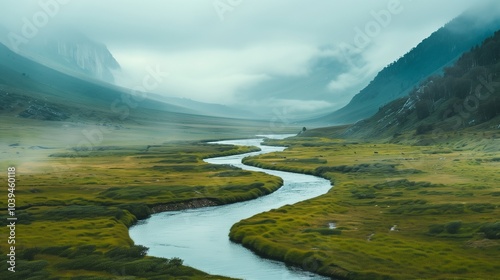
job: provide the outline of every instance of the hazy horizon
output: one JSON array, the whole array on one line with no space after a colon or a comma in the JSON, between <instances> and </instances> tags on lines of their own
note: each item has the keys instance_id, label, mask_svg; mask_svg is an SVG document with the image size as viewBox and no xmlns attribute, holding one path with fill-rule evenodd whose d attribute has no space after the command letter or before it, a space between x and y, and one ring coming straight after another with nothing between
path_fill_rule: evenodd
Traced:
<instances>
[{"instance_id":1,"label":"hazy horizon","mask_svg":"<svg viewBox=\"0 0 500 280\"><path fill-rule=\"evenodd\" d=\"M35 21L40 12L49 14L48 20L39 27L39 34L48 33L62 28L80 32L97 42L105 44L122 67L123 73L116 81L120 86L131 87L139 83L144 76L149 66L169 75L153 92L163 95L181 97L204 102L231 105L253 110L270 111L280 108L286 108L288 112L307 113L325 111L333 111L342 107L384 67L399 58L428 36L477 2L448 0L438 2L400 0L354 1L346 2L321 0L312 3L304 1L255 1L233 0L161 1L157 0L141 1L81 1L46 0L15 2L0 1L4 14L0 19L0 23L9 34L2 39L9 44L9 35L13 33L21 35L26 21ZM316 62L322 59L333 61L339 66L337 71L325 74L323 91L291 95L287 90L267 91L258 87L264 82L282 78L292 79L308 77ZM356 47L356 60L352 61L342 50L348 45Z\"/></svg>"}]
</instances>

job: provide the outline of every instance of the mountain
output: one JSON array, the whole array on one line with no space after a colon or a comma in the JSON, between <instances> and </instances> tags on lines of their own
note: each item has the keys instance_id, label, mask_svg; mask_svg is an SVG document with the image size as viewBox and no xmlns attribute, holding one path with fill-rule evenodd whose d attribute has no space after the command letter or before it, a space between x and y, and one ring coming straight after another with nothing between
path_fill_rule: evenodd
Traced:
<instances>
[{"instance_id":1,"label":"mountain","mask_svg":"<svg viewBox=\"0 0 500 280\"><path fill-rule=\"evenodd\" d=\"M250 137L257 134L269 134L272 129L267 121L259 121L204 115L196 110L156 100L154 94L147 93L135 95L129 90L92 79L69 75L43 65L12 51L4 45L0 44L0 116L0 127L4 128L4 132L0 136L4 147L9 144L21 143L23 148L38 147L67 147L84 146L91 149L99 145L142 143L146 140L153 143L191 139L215 139L239 137ZM282 127L281 131L285 133L290 131Z\"/></svg>"},{"instance_id":2,"label":"mountain","mask_svg":"<svg viewBox=\"0 0 500 280\"><path fill-rule=\"evenodd\" d=\"M20 55L12 51L4 45L0 43L0 85L5 88L9 87L32 97L41 97L81 106L90 106L94 108L100 108L109 111L112 104L116 101L121 104L125 103L131 98L129 90L94 80L82 77L76 77L56 70ZM173 112L194 114L196 111L186 108L151 100L147 98L136 104L129 104L131 108L139 105L143 108L160 110Z\"/></svg>"},{"instance_id":3,"label":"mountain","mask_svg":"<svg viewBox=\"0 0 500 280\"><path fill-rule=\"evenodd\" d=\"M57 31L59 32L42 33L30 40L25 44L21 44L19 48L20 53L52 68L73 74L82 74L91 78L111 83L115 82L113 72L121 70L119 64L105 45L101 43L94 42L81 33L70 31Z\"/></svg>"},{"instance_id":4,"label":"mountain","mask_svg":"<svg viewBox=\"0 0 500 280\"><path fill-rule=\"evenodd\" d=\"M229 118L248 119L258 120L264 117L255 113L230 106L218 104L210 103L206 103L193 100L186 98L174 97L170 97L157 94L150 94L149 97L151 99L181 107L188 108L197 112L198 114L212 116Z\"/></svg>"},{"instance_id":5,"label":"mountain","mask_svg":"<svg viewBox=\"0 0 500 280\"><path fill-rule=\"evenodd\" d=\"M500 130L500 31L496 31L493 36L485 40L481 45L462 55L453 66L444 69L444 74L429 77L417 87L410 92L408 96L397 99L380 108L376 114L349 127L345 128L343 132L336 131L337 135L358 138L382 138L397 141L402 135L417 139L421 136L429 135L435 138L443 138L451 133L458 133L463 130L473 131L475 136L479 131L483 137L476 138L476 142L487 136L484 132L488 130L496 132ZM492 133L491 137L495 138L496 133Z\"/></svg>"},{"instance_id":6,"label":"mountain","mask_svg":"<svg viewBox=\"0 0 500 280\"><path fill-rule=\"evenodd\" d=\"M496 17L477 16L482 12L476 10L467 12L456 18L435 32L402 57L379 72L367 87L363 89L344 107L315 121L331 124L341 124L352 123L371 116L382 106L393 100L406 95L424 79L430 75L442 73L443 68L452 64L462 54L481 42L500 28L500 19ZM486 16L488 11L483 11Z\"/></svg>"}]
</instances>

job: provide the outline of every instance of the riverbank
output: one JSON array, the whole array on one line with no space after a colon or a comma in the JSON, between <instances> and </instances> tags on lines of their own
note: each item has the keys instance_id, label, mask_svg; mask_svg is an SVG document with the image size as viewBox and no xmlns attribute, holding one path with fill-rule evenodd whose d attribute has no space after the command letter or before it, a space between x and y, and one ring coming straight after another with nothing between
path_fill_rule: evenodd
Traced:
<instances>
[{"instance_id":1,"label":"riverbank","mask_svg":"<svg viewBox=\"0 0 500 280\"><path fill-rule=\"evenodd\" d=\"M359 142L311 137L303 137L270 142L270 144L288 146L284 152L263 155L246 159L244 163L259 167L317 175L335 182L335 187L323 196L260 214L235 224L230 233L230 238L263 256L305 268L320 274L341 279L492 279L500 273L496 264L500 243L497 236L500 226L498 218L500 212L497 197L500 190L498 186L498 152L474 150L465 147L455 148L452 143L433 146L416 146Z\"/></svg>"},{"instance_id":2,"label":"riverbank","mask_svg":"<svg viewBox=\"0 0 500 280\"><path fill-rule=\"evenodd\" d=\"M313 176L277 171L265 170L241 164L242 159L249 155L237 155L232 156L215 158L204 160L212 164L229 165L241 168L246 171L256 171L263 172L283 178L284 185L277 191L257 199L228 205L155 214L150 218L131 228L130 235L136 244L142 245L150 248L150 255L161 257L179 256L188 264L213 274L220 274L243 279L273 280L278 279L296 280L311 279L326 279L326 278L300 269L288 267L283 263L262 259L243 247L236 245L228 239L227 235L233 225L241 220L266 211L286 205L292 205L303 200L325 194L331 187L330 181ZM262 150L258 153L266 153L282 151L283 147L260 146L259 139L239 140L221 142L226 144L259 146Z\"/></svg>"},{"instance_id":3,"label":"riverbank","mask_svg":"<svg viewBox=\"0 0 500 280\"><path fill-rule=\"evenodd\" d=\"M209 204L224 204L251 199L278 190L282 184L281 179L265 174L239 170L230 166L214 166L203 162L204 158L245 153L259 150L254 147L240 147L192 142L146 146L108 146L98 147L88 154L72 150L52 152L48 158L17 168L18 186L16 191L17 213L19 230L16 238L16 274L7 274L6 263L0 265L0 275L13 279L25 279L29 277L56 278L103 279L131 276L150 279L164 279L168 275L185 279L231 279L226 277L212 276L199 270L184 266L182 260L175 258L169 259L146 256L147 248L133 244L127 229L139 220L147 218L153 212L185 208L205 207ZM2 251L7 252L6 244L0 244ZM1 201L0 207L6 208L5 201Z\"/></svg>"}]
</instances>

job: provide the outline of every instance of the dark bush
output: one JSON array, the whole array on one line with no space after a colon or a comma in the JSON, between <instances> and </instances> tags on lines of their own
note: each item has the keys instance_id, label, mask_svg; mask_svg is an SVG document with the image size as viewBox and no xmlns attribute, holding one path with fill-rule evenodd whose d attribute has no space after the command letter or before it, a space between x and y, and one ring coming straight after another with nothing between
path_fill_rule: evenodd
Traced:
<instances>
[{"instance_id":1,"label":"dark bush","mask_svg":"<svg viewBox=\"0 0 500 280\"><path fill-rule=\"evenodd\" d=\"M109 251L105 253L105 256L111 258L115 259L130 258L141 258L145 256L146 256L148 249L147 247L140 245L135 245L128 248L126 247L118 247Z\"/></svg>"},{"instance_id":2,"label":"dark bush","mask_svg":"<svg viewBox=\"0 0 500 280\"><path fill-rule=\"evenodd\" d=\"M75 249L71 251L68 255L69 258L75 258L81 256L87 256L93 254L96 250L96 246L94 245L84 245L82 246L76 247Z\"/></svg>"},{"instance_id":3,"label":"dark bush","mask_svg":"<svg viewBox=\"0 0 500 280\"><path fill-rule=\"evenodd\" d=\"M178 267L183 265L183 260L179 258L175 257L173 258L168 260L167 263L169 265L173 266Z\"/></svg>"},{"instance_id":4,"label":"dark bush","mask_svg":"<svg viewBox=\"0 0 500 280\"><path fill-rule=\"evenodd\" d=\"M494 223L487 223L483 225L480 229L480 232L483 232L488 239L500 239L500 222L496 222Z\"/></svg>"},{"instance_id":5,"label":"dark bush","mask_svg":"<svg viewBox=\"0 0 500 280\"><path fill-rule=\"evenodd\" d=\"M55 247L50 247L44 248L39 252L41 253L49 255L60 256L67 256L70 246L53 246Z\"/></svg>"},{"instance_id":6,"label":"dark bush","mask_svg":"<svg viewBox=\"0 0 500 280\"><path fill-rule=\"evenodd\" d=\"M376 198L376 194L373 192L353 192L352 195L354 198L361 199L371 199Z\"/></svg>"},{"instance_id":7,"label":"dark bush","mask_svg":"<svg viewBox=\"0 0 500 280\"><path fill-rule=\"evenodd\" d=\"M44 260L30 261L20 260L16 260L15 273L8 272L7 270L7 268L10 266L4 261L0 263L0 267L3 273L4 274L0 273L0 275L5 275L0 279L19 280L39 280L54 279L50 277L50 273L46 269L48 262ZM10 274L7 278L6 273Z\"/></svg>"},{"instance_id":8,"label":"dark bush","mask_svg":"<svg viewBox=\"0 0 500 280\"><path fill-rule=\"evenodd\" d=\"M481 213L489 212L493 211L496 207L495 205L488 203L477 203L473 204L469 204L468 207L471 211Z\"/></svg>"},{"instance_id":9,"label":"dark bush","mask_svg":"<svg viewBox=\"0 0 500 280\"><path fill-rule=\"evenodd\" d=\"M419 135L424 134L433 130L434 128L433 124L420 124L416 129L416 134Z\"/></svg>"},{"instance_id":10,"label":"dark bush","mask_svg":"<svg viewBox=\"0 0 500 280\"><path fill-rule=\"evenodd\" d=\"M454 234L458 233L462 225L462 222L460 221L454 221L446 224L445 227L446 232L451 233L449 234Z\"/></svg>"},{"instance_id":11,"label":"dark bush","mask_svg":"<svg viewBox=\"0 0 500 280\"><path fill-rule=\"evenodd\" d=\"M39 248L35 247L33 248L28 248L24 250L20 253L20 258L30 261L34 260L35 255L40 253L41 250Z\"/></svg>"},{"instance_id":12,"label":"dark bush","mask_svg":"<svg viewBox=\"0 0 500 280\"><path fill-rule=\"evenodd\" d=\"M429 106L427 101L426 101L423 100L416 103L416 109L417 117L420 121L421 120L429 116L430 115Z\"/></svg>"},{"instance_id":13,"label":"dark bush","mask_svg":"<svg viewBox=\"0 0 500 280\"><path fill-rule=\"evenodd\" d=\"M138 219L145 219L151 216L151 209L146 205L144 204L136 203L134 204L123 204L119 206L121 208L127 210L132 214Z\"/></svg>"},{"instance_id":14,"label":"dark bush","mask_svg":"<svg viewBox=\"0 0 500 280\"><path fill-rule=\"evenodd\" d=\"M309 233L314 232L319 233L322 235L341 235L342 231L339 229L321 228L318 228L314 229L308 229L304 230L304 233Z\"/></svg>"},{"instance_id":15,"label":"dark bush","mask_svg":"<svg viewBox=\"0 0 500 280\"><path fill-rule=\"evenodd\" d=\"M93 217L112 216L118 219L123 215L123 211L119 209L110 207L95 205L88 205L84 206L80 205L71 205L67 206L55 207L44 212L38 219L49 220L59 220L80 219L84 219L89 217Z\"/></svg>"},{"instance_id":16,"label":"dark bush","mask_svg":"<svg viewBox=\"0 0 500 280\"><path fill-rule=\"evenodd\" d=\"M465 206L462 204L433 204L429 205L402 205L396 208L391 208L388 213L395 214L400 214L421 215L430 215L453 214L461 214L465 213Z\"/></svg>"},{"instance_id":17,"label":"dark bush","mask_svg":"<svg viewBox=\"0 0 500 280\"><path fill-rule=\"evenodd\" d=\"M432 225L430 226L429 227L429 233L432 234L438 234L442 233L445 229L445 226L443 225Z\"/></svg>"}]
</instances>

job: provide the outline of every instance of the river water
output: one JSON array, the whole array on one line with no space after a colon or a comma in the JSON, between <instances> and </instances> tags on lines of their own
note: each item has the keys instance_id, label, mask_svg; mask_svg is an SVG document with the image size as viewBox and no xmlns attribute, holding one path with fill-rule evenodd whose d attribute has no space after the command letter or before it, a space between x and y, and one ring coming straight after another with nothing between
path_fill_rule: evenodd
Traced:
<instances>
[{"instance_id":1,"label":"river water","mask_svg":"<svg viewBox=\"0 0 500 280\"><path fill-rule=\"evenodd\" d=\"M167 258L178 257L183 259L185 264L212 274L244 279L266 280L316 279L330 279L293 267L287 266L283 263L262 258L243 247L230 241L228 235L231 226L241 220L269 210L315 197L325 193L331 188L330 181L309 175L263 169L244 165L240 162L244 157L284 150L284 147L261 146L262 138L257 139L221 141L213 143L253 146L261 148L261 152L256 152L238 155L206 159L205 161L212 164L230 164L246 170L263 172L283 178L284 184L280 189L271 194L253 200L227 205L169 212L158 213L130 228L130 235L136 244L149 247L148 255ZM270 138L283 138L288 135L265 135Z\"/></svg>"}]
</instances>

